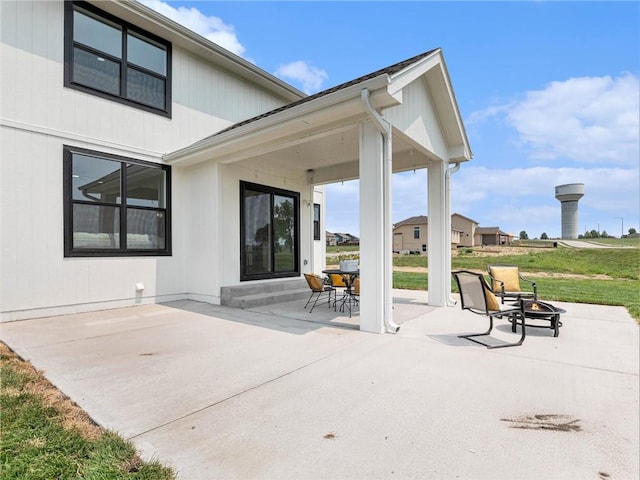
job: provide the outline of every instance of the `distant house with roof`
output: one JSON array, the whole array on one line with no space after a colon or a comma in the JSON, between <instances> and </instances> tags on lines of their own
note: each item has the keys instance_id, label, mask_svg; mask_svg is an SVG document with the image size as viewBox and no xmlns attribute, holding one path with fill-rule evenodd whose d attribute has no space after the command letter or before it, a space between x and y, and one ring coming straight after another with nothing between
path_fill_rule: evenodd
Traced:
<instances>
[{"instance_id":1,"label":"distant house with roof","mask_svg":"<svg viewBox=\"0 0 640 480\"><path fill-rule=\"evenodd\" d=\"M399 252L418 253L426 255L428 247L428 217L423 215L419 215L404 220L395 224L393 230L393 252ZM451 237L451 245L455 246L460 243L462 231L453 227L453 222L452 220Z\"/></svg>"},{"instance_id":2,"label":"distant house with roof","mask_svg":"<svg viewBox=\"0 0 640 480\"><path fill-rule=\"evenodd\" d=\"M511 245L513 241L513 235L502 231L497 227L482 227L474 220L454 212L451 216L451 247L470 247L482 245ZM428 247L428 217L423 215L411 217L394 224L393 231L393 252L417 253L426 254Z\"/></svg>"},{"instance_id":3,"label":"distant house with roof","mask_svg":"<svg viewBox=\"0 0 640 480\"><path fill-rule=\"evenodd\" d=\"M336 246L337 244L337 238L335 234L327 231L325 234L326 242L326 246Z\"/></svg>"},{"instance_id":4,"label":"distant house with roof","mask_svg":"<svg viewBox=\"0 0 640 480\"><path fill-rule=\"evenodd\" d=\"M459 246L472 247L476 245L475 238L476 229L479 227L479 223L474 220L454 212L451 216L451 224L452 230L460 231L458 244Z\"/></svg>"},{"instance_id":5,"label":"distant house with roof","mask_svg":"<svg viewBox=\"0 0 640 480\"><path fill-rule=\"evenodd\" d=\"M478 227L475 232L475 236L474 241L475 245L511 245L513 242L513 235L502 231L497 227Z\"/></svg>"}]
</instances>

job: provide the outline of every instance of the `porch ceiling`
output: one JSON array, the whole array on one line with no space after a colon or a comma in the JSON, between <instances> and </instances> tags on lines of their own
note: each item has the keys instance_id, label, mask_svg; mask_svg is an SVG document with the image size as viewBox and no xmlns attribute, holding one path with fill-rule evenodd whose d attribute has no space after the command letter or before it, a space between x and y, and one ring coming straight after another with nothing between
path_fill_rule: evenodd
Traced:
<instances>
[{"instance_id":1,"label":"porch ceiling","mask_svg":"<svg viewBox=\"0 0 640 480\"><path fill-rule=\"evenodd\" d=\"M307 137L302 141L268 150L263 150L260 154L252 155L241 160L235 160L241 162L259 160L294 171L307 173L309 182L315 184L324 184L355 179L359 177L359 127L357 123L315 136ZM421 147L413 144L401 134L394 132L392 144L393 171L396 172L427 167L429 158L426 152L421 151ZM222 163L232 163L228 160L222 160Z\"/></svg>"}]
</instances>

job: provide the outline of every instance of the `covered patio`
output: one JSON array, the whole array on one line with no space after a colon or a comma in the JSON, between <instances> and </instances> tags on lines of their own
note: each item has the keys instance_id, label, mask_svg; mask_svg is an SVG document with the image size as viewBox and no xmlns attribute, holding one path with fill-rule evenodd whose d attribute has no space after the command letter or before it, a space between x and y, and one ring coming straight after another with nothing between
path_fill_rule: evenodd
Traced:
<instances>
[{"instance_id":1,"label":"covered patio","mask_svg":"<svg viewBox=\"0 0 640 480\"><path fill-rule=\"evenodd\" d=\"M242 219L235 214L237 202L237 182L249 181L300 192L301 246L301 273L322 271L325 258L314 253L310 226L312 221L315 186L358 178L360 182L360 220L361 330L378 333L398 331L393 317L392 284L392 256L391 173L422 168L428 168L429 262L429 306L446 306L450 301L450 174L472 156L441 50L436 49L230 127L190 146L165 156L165 160L176 168L184 167L185 175L192 176L198 189L194 194L212 206L209 218L195 217L190 235L200 238L213 237L206 254L196 248L189 275L191 298L219 304L220 288L240 284L243 279L237 259L243 257L238 233ZM219 188L203 190L213 185Z\"/></svg>"}]
</instances>

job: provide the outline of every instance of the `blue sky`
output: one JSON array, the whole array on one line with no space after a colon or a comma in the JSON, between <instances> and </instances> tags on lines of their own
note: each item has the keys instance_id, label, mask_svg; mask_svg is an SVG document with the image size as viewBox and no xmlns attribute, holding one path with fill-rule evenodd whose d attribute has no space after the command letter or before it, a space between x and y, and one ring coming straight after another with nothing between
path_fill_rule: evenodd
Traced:
<instances>
[{"instance_id":1,"label":"blue sky","mask_svg":"<svg viewBox=\"0 0 640 480\"><path fill-rule=\"evenodd\" d=\"M452 210L476 220L482 226L497 226L516 235L524 229L531 239L545 233L554 238L561 235L560 203L554 198L554 186L569 183L585 183L585 196L579 203L579 231L598 229L617 236L633 227L640 231L640 84L640 6L639 2L444 2L228 2L143 0L146 4L306 92L314 93L441 46L474 156L452 179ZM326 225L328 231L358 234L358 181L327 186ZM393 222L427 213L426 170L394 175Z\"/></svg>"}]
</instances>

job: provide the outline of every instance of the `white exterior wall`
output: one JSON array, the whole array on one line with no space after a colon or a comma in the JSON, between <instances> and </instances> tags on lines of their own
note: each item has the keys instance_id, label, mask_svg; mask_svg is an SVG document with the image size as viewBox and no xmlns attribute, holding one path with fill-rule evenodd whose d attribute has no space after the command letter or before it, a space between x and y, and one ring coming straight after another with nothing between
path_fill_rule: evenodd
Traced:
<instances>
[{"instance_id":1,"label":"white exterior wall","mask_svg":"<svg viewBox=\"0 0 640 480\"><path fill-rule=\"evenodd\" d=\"M324 188L321 186L315 186L313 189L313 203L317 203L321 205L320 214L321 212L320 223L320 240L314 240L313 257L309 270L318 274L321 274L322 270L326 268L326 225L325 220L326 216L325 207L326 204L324 200L325 199ZM311 208L311 235L313 235L313 205ZM302 268L305 273L307 268L303 263Z\"/></svg>"},{"instance_id":2,"label":"white exterior wall","mask_svg":"<svg viewBox=\"0 0 640 480\"><path fill-rule=\"evenodd\" d=\"M64 144L160 163L163 154L187 145L237 121L282 105L284 101L178 48L173 48L172 119L64 87L64 10L62 1L31 2L2 0L0 4L1 57L0 114L0 319L9 320L129 305L136 303L183 298L190 292L206 295L214 291L217 283L200 271L187 281L187 270L206 257L206 267L216 268L217 251L210 245L215 237L211 225L204 225L196 234L205 233L209 237L189 236L189 232L200 209L215 214L203 204L201 196L211 196L216 187L216 171L208 169L202 179L194 170L172 167L172 237L173 255L169 257L131 257L63 258L63 187L62 160ZM135 283L144 283L144 294L136 294ZM200 181L197 195L187 182ZM191 252L199 252L196 259Z\"/></svg>"},{"instance_id":3,"label":"white exterior wall","mask_svg":"<svg viewBox=\"0 0 640 480\"><path fill-rule=\"evenodd\" d=\"M402 91L403 99L402 104L385 110L384 117L396 128L406 134L442 159L448 159L448 149L442 134L442 128L440 124L431 98L423 80L409 83Z\"/></svg>"},{"instance_id":4,"label":"white exterior wall","mask_svg":"<svg viewBox=\"0 0 640 480\"><path fill-rule=\"evenodd\" d=\"M300 193L300 267L302 272L310 272L312 268L313 222L312 211L310 207L306 207L304 203L313 203L312 188L307 182L303 171L298 176L293 175L291 170L258 160L252 160L236 164L220 165L220 179L218 203L222 208L218 209L218 217L208 216L219 231L225 233L221 237L219 256L219 271L224 273L224 278L219 279L218 287L240 285L240 181L244 181L287 190ZM281 281L281 279L268 280L242 281L243 285L259 282ZM219 296L219 288L212 293Z\"/></svg>"}]
</instances>

